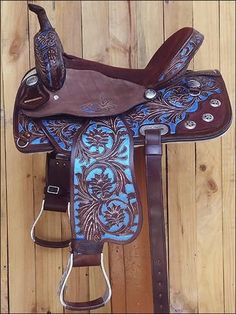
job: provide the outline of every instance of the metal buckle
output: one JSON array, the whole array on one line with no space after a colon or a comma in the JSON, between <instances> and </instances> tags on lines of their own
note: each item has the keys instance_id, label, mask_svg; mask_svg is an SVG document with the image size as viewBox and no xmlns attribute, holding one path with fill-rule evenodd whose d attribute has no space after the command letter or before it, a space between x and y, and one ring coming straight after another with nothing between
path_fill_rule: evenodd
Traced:
<instances>
[{"instance_id":1,"label":"metal buckle","mask_svg":"<svg viewBox=\"0 0 236 314\"><path fill-rule=\"evenodd\" d=\"M57 186L49 185L47 188L47 193L52 194L53 194L57 195L59 192L60 188Z\"/></svg>"},{"instance_id":2,"label":"metal buckle","mask_svg":"<svg viewBox=\"0 0 236 314\"><path fill-rule=\"evenodd\" d=\"M70 309L71 310L91 310L102 306L109 302L110 299L112 294L110 282L105 270L103 259L103 253L101 253L101 263L100 267L106 284L106 289L102 297L102 303L98 304L97 303L91 306L85 305L86 302L75 302L76 306L67 305L71 303L66 301L64 296L66 288L66 284L72 270L73 266L73 253L71 253L69 257L67 265L60 281L58 289L58 293L61 304L66 308ZM97 300L92 300L94 301L89 301L92 302Z\"/></svg>"},{"instance_id":3,"label":"metal buckle","mask_svg":"<svg viewBox=\"0 0 236 314\"><path fill-rule=\"evenodd\" d=\"M163 124L156 124L152 125L144 125L140 127L139 131L141 135L145 136L145 132L146 130L159 129L161 130L161 135L164 135L168 133L169 129L167 125Z\"/></svg>"}]
</instances>

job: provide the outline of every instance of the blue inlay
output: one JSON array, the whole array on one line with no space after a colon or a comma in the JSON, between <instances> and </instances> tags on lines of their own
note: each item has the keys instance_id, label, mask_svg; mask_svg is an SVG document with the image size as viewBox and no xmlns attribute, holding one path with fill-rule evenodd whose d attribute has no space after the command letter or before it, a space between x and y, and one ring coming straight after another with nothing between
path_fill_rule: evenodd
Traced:
<instances>
[{"instance_id":1,"label":"blue inlay","mask_svg":"<svg viewBox=\"0 0 236 314\"><path fill-rule=\"evenodd\" d=\"M134 185L132 173L130 166L133 162L131 160L131 138L121 118L117 117L112 120L110 119L91 120L86 128L77 140L81 142L80 150L75 152L77 153L74 164L74 183L76 188L74 190L74 220L76 227L76 239L80 239L95 240L93 239L123 241L130 240L136 236L138 230L139 214L139 208Z\"/></svg>"},{"instance_id":2,"label":"blue inlay","mask_svg":"<svg viewBox=\"0 0 236 314\"><path fill-rule=\"evenodd\" d=\"M72 141L73 143L73 138L76 132L80 129L81 125L79 119L75 120L71 118L68 117L67 119L63 118L64 119L54 119L50 118L46 119L46 118L41 120L42 124L44 127L45 132L49 135L49 138L52 138L60 148L61 149L67 151L71 151Z\"/></svg>"},{"instance_id":3,"label":"blue inlay","mask_svg":"<svg viewBox=\"0 0 236 314\"><path fill-rule=\"evenodd\" d=\"M188 79L194 79L199 81L201 85L199 92L195 95L191 94L191 90L187 86L187 78L183 77L180 82L169 87L159 90L158 93L157 99L151 102L139 105L132 109L125 117L132 131L134 138L140 136L139 131L140 127L144 125L150 125L162 123L168 126L171 134L175 134L177 125L187 117L187 113L197 112L200 104L208 99L212 95L222 93L221 89L217 86L215 78L211 77L197 76L199 77L189 78Z\"/></svg>"}]
</instances>

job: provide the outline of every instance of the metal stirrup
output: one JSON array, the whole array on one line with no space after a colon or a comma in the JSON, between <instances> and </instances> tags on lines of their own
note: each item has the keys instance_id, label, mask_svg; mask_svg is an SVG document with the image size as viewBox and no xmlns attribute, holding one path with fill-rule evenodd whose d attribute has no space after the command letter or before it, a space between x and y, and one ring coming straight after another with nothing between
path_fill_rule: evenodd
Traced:
<instances>
[{"instance_id":1,"label":"metal stirrup","mask_svg":"<svg viewBox=\"0 0 236 314\"><path fill-rule=\"evenodd\" d=\"M100 268L101 268L106 285L106 289L102 297L90 301L84 302L73 302L65 301L65 296L64 296L66 288L66 284L72 270L73 266L73 252L69 257L67 266L61 279L58 290L58 294L60 299L61 304L66 308L70 310L90 310L98 308L105 305L107 303L108 303L111 297L112 292L111 291L111 287L108 276L107 276L104 265L103 258L103 253L101 253L101 261Z\"/></svg>"},{"instance_id":2,"label":"metal stirrup","mask_svg":"<svg viewBox=\"0 0 236 314\"><path fill-rule=\"evenodd\" d=\"M31 235L31 239L37 244L44 247L55 248L61 248L68 247L70 242L70 240L58 241L51 241L45 240L38 238L35 234L35 229L38 222L43 213L44 209L45 200L43 200L42 203L40 211L32 226L30 234ZM70 219L70 204L68 201L67 209L67 213Z\"/></svg>"}]
</instances>

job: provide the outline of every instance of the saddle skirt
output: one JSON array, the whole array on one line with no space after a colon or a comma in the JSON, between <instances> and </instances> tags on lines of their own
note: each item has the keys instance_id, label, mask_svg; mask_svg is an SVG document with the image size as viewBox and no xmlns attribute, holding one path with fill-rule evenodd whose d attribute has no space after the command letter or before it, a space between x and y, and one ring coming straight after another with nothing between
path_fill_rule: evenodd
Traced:
<instances>
[{"instance_id":1,"label":"saddle skirt","mask_svg":"<svg viewBox=\"0 0 236 314\"><path fill-rule=\"evenodd\" d=\"M157 51L144 69L132 69L118 68L72 56L64 53L60 40L47 18L43 8L30 4L29 8L38 15L41 28L34 38L36 67L30 70L23 78L17 93L13 117L14 139L17 149L24 153L48 152L47 163L45 197L40 214L44 209L65 212L69 210L71 229L71 239L60 242L47 241L36 237L34 223L31 234L33 239L39 245L56 247L71 246L71 256L60 286L60 299L63 305L72 310L94 309L103 305L110 299L111 291L108 279L104 272L107 289L103 297L87 302L69 302L64 299L65 284L72 267L101 265L103 272L102 251L104 241L123 244L133 241L141 230L142 220L141 204L135 177L133 157L135 146L146 145L146 155L158 157L156 167L160 176L161 143L206 140L222 135L229 128L231 121L231 110L226 88L220 72L216 70L202 71L187 71L188 65L203 41L203 35L189 27L181 29L171 36ZM155 211L150 209L149 222L154 234L158 228L161 256L165 263L165 238L163 228L164 217L161 196L156 211L160 210L161 221L155 218ZM156 286L154 281L154 294L163 292L165 298L160 305L154 299L154 308L156 313L167 313L169 309L167 293ZM162 265L163 282L167 282L166 267ZM154 278L157 267L154 260L153 265ZM151 247L153 257L158 253ZM156 188L161 191L161 180ZM147 169L150 161L147 157Z\"/></svg>"}]
</instances>

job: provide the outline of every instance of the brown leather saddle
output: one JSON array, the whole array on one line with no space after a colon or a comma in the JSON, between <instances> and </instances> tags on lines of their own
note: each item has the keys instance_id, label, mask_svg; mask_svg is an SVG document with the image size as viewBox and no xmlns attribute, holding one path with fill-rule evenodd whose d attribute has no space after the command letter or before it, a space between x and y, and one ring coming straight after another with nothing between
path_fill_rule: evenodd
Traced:
<instances>
[{"instance_id":1,"label":"brown leather saddle","mask_svg":"<svg viewBox=\"0 0 236 314\"><path fill-rule=\"evenodd\" d=\"M163 203L162 198L161 165L162 142L194 141L210 139L221 135L229 128L231 121L231 109L225 85L219 71L188 71L186 68L203 41L203 35L191 28L183 28L171 36L157 51L144 69L132 69L118 68L64 54L59 37L51 25L43 8L30 4L29 9L37 14L41 28L34 38L36 68L30 70L23 79L17 93L14 112L14 138L17 149L24 153L47 152L46 183L42 208L31 230L31 236L35 243L47 247L63 247L70 246L70 255L67 267L60 283L59 295L62 305L71 310L81 310L98 308L108 302L111 296L111 287L103 265L103 242L112 242L124 244L132 241L138 236L142 223L142 211L135 176L133 162L134 146L145 145L148 208L149 213L150 245L152 264L154 313L169 313ZM65 286L72 267L93 266L101 266L107 287L103 297L86 302L71 302L65 299ZM71 239L55 242L39 238L35 233L35 226L44 210L69 213L71 228Z\"/></svg>"}]
</instances>

